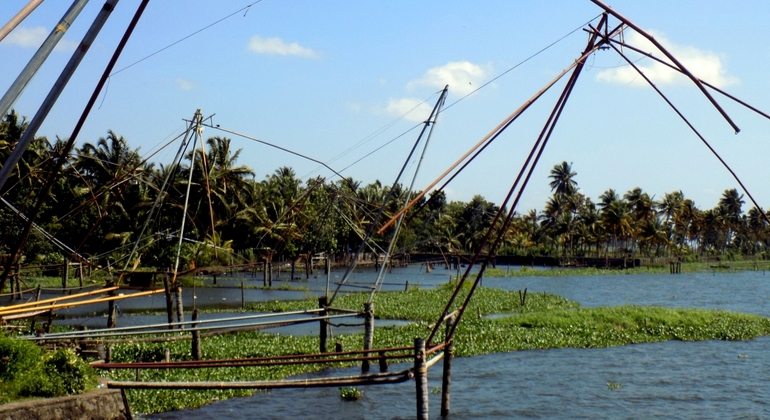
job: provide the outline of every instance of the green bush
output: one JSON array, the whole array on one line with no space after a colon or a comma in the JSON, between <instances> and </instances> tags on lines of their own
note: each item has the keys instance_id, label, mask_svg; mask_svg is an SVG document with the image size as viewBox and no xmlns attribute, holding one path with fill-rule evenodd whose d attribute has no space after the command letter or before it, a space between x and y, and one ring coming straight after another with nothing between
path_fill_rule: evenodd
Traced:
<instances>
[{"instance_id":1,"label":"green bush","mask_svg":"<svg viewBox=\"0 0 770 420\"><path fill-rule=\"evenodd\" d=\"M45 355L42 360L35 368L24 373L17 381L17 394L23 397L48 397L78 394L86 391L96 386L97 381L94 369L77 356L74 352L68 349L61 349Z\"/></svg>"},{"instance_id":2,"label":"green bush","mask_svg":"<svg viewBox=\"0 0 770 420\"><path fill-rule=\"evenodd\" d=\"M43 352L34 344L25 340L17 340L0 334L0 382L9 382L14 380L18 375L34 368L39 362Z\"/></svg>"}]
</instances>

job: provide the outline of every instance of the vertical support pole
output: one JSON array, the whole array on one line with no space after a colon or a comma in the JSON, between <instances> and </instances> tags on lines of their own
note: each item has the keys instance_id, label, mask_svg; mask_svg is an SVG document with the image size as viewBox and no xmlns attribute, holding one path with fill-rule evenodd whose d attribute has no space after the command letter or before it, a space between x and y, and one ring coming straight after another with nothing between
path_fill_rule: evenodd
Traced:
<instances>
[{"instance_id":1,"label":"vertical support pole","mask_svg":"<svg viewBox=\"0 0 770 420\"><path fill-rule=\"evenodd\" d=\"M21 277L20 270L21 264L19 261L19 265L16 266L16 271L15 275L16 283L16 287L18 295L18 299L21 300L23 299L21 285Z\"/></svg>"},{"instance_id":2,"label":"vertical support pole","mask_svg":"<svg viewBox=\"0 0 770 420\"><path fill-rule=\"evenodd\" d=\"M183 307L182 292L181 281L178 277L175 282L175 293L177 316L177 321L180 323L184 322L184 311ZM184 327L180 325L179 329L184 329ZM193 277L193 285L195 280Z\"/></svg>"},{"instance_id":3,"label":"vertical support pole","mask_svg":"<svg viewBox=\"0 0 770 420\"><path fill-rule=\"evenodd\" d=\"M324 318L319 321L319 353L326 353L327 351L328 320ZM325 317L328 313L326 310L328 299L326 296L320 296L318 299L319 307L325 310L320 312L321 316Z\"/></svg>"},{"instance_id":4,"label":"vertical support pole","mask_svg":"<svg viewBox=\"0 0 770 420\"><path fill-rule=\"evenodd\" d=\"M453 338L449 336L455 317L453 316L446 320L446 331L443 364L442 386L441 403L441 416L446 417L450 411L451 372L453 353Z\"/></svg>"},{"instance_id":5,"label":"vertical support pole","mask_svg":"<svg viewBox=\"0 0 770 420\"><path fill-rule=\"evenodd\" d=\"M328 298L329 292L330 281L331 263L329 257L327 255L325 263L326 267L326 295Z\"/></svg>"},{"instance_id":6,"label":"vertical support pole","mask_svg":"<svg viewBox=\"0 0 770 420\"><path fill-rule=\"evenodd\" d=\"M78 266L77 271L79 278L79 286L82 290L84 277L83 268L83 264L81 261Z\"/></svg>"},{"instance_id":7,"label":"vertical support pole","mask_svg":"<svg viewBox=\"0 0 770 420\"><path fill-rule=\"evenodd\" d=\"M107 328L116 328L116 308L114 299L108 302L108 311ZM112 280L108 280L106 284L107 287L112 287L114 284ZM108 293L109 296L114 296L115 294L114 290Z\"/></svg>"},{"instance_id":8,"label":"vertical support pole","mask_svg":"<svg viewBox=\"0 0 770 420\"><path fill-rule=\"evenodd\" d=\"M380 351L379 354L380 358L379 359L379 368L381 373L388 372L388 362L386 356L386 352L384 351Z\"/></svg>"},{"instance_id":9,"label":"vertical support pole","mask_svg":"<svg viewBox=\"0 0 770 420\"><path fill-rule=\"evenodd\" d=\"M202 359L200 331L197 328L199 324L197 323L192 323L192 328L191 353L193 360L200 360ZM193 321L197 321L199 318L199 312L197 308L193 310L192 319Z\"/></svg>"},{"instance_id":10,"label":"vertical support pole","mask_svg":"<svg viewBox=\"0 0 770 420\"><path fill-rule=\"evenodd\" d=\"M374 324L373 303L369 302L364 304L365 328L363 350L366 351L372 349L373 340ZM370 366L370 360L362 360L362 373L366 373L369 372ZM366 352L362 355L366 357L371 354Z\"/></svg>"},{"instance_id":11,"label":"vertical support pole","mask_svg":"<svg viewBox=\"0 0 770 420\"><path fill-rule=\"evenodd\" d=\"M42 287L41 285L38 285L35 297L35 300L36 302L40 300Z\"/></svg>"},{"instance_id":12,"label":"vertical support pole","mask_svg":"<svg viewBox=\"0 0 770 420\"><path fill-rule=\"evenodd\" d=\"M263 286L266 287L267 287L267 259L264 260L263 269Z\"/></svg>"},{"instance_id":13,"label":"vertical support pole","mask_svg":"<svg viewBox=\"0 0 770 420\"><path fill-rule=\"evenodd\" d=\"M242 305L242 309L245 309L245 288L244 279L241 279L241 291Z\"/></svg>"},{"instance_id":14,"label":"vertical support pole","mask_svg":"<svg viewBox=\"0 0 770 420\"><path fill-rule=\"evenodd\" d=\"M124 414L127 420L133 420L133 418L127 397L125 388L121 388L121 390L120 390L123 403L124 407Z\"/></svg>"},{"instance_id":15,"label":"vertical support pole","mask_svg":"<svg viewBox=\"0 0 770 420\"><path fill-rule=\"evenodd\" d=\"M62 267L62 288L65 289L69 286L67 286L68 281L69 269L69 260L65 260Z\"/></svg>"},{"instance_id":16,"label":"vertical support pole","mask_svg":"<svg viewBox=\"0 0 770 420\"><path fill-rule=\"evenodd\" d=\"M16 292L15 287L16 289L16 283L15 278L13 274L11 274L10 282L9 287L10 285L10 300L14 300L16 296Z\"/></svg>"},{"instance_id":17,"label":"vertical support pole","mask_svg":"<svg viewBox=\"0 0 770 420\"><path fill-rule=\"evenodd\" d=\"M173 329L174 316L173 311L173 305L172 296L169 284L168 275L165 275L163 279L167 313L167 318L169 325L169 329Z\"/></svg>"},{"instance_id":18,"label":"vertical support pole","mask_svg":"<svg viewBox=\"0 0 770 420\"><path fill-rule=\"evenodd\" d=\"M268 268L268 283L269 287L272 287L273 279L273 271L272 258L269 258L271 259L267 262Z\"/></svg>"},{"instance_id":19,"label":"vertical support pole","mask_svg":"<svg viewBox=\"0 0 770 420\"><path fill-rule=\"evenodd\" d=\"M414 339L414 369L416 392L416 418L419 420L429 420L429 406L428 395L429 397L427 374L426 359L425 340L419 337Z\"/></svg>"}]
</instances>

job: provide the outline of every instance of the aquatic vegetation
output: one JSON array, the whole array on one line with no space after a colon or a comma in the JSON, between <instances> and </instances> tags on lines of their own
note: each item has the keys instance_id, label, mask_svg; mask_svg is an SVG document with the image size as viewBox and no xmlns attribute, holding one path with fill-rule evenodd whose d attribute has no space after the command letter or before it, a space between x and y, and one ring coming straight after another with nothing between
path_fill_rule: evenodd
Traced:
<instances>
[{"instance_id":1,"label":"aquatic vegetation","mask_svg":"<svg viewBox=\"0 0 770 420\"><path fill-rule=\"evenodd\" d=\"M613 381L609 381L607 384L608 389L613 390L615 390L621 388L622 386L621 384Z\"/></svg>"},{"instance_id":2,"label":"aquatic vegetation","mask_svg":"<svg viewBox=\"0 0 770 420\"><path fill-rule=\"evenodd\" d=\"M342 387L338 389L340 392L340 396L343 400L350 401L354 401L359 399L363 397L363 392L359 390L354 387Z\"/></svg>"},{"instance_id":3,"label":"aquatic vegetation","mask_svg":"<svg viewBox=\"0 0 770 420\"><path fill-rule=\"evenodd\" d=\"M603 308L581 308L575 303L555 295L530 293L522 307L518 292L480 287L455 333L455 355L469 356L499 352L567 347L590 348L670 340L745 340L770 334L770 320L757 316L720 311L630 306ZM414 322L401 326L375 327L374 347L406 346L417 336L427 336L429 323L435 322L452 288L448 284L434 290L416 290L378 294L375 301L375 315L380 318L410 320ZM312 353L318 350L318 336L297 337L259 332L246 332L205 338L202 343L204 359L217 359ZM142 381L199 381L272 380L331 367L353 366L350 362L313 365L165 370L144 370L140 372ZM135 412L148 413L200 406L214 400L250 395L250 390L175 391L170 390L128 390L128 397ZM165 343L126 343L113 346L113 360L121 362L161 360L167 347L173 360L191 360L189 341L176 341ZM249 310L280 311L315 308L318 300L307 299L293 302L269 302L249 305ZM361 349L363 344L363 333L333 336L346 349ZM369 295L341 295L334 306L360 308ZM135 380L137 375L133 369L99 372L116 380ZM478 315L510 313L506 318L488 319ZM434 340L443 340L443 327Z\"/></svg>"}]
</instances>

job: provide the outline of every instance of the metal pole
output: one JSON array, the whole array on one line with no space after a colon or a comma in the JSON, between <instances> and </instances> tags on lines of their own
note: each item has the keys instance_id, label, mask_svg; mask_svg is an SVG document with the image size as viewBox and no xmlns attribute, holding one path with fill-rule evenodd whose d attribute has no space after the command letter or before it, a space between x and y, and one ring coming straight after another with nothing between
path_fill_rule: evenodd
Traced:
<instances>
[{"instance_id":1,"label":"metal pole","mask_svg":"<svg viewBox=\"0 0 770 420\"><path fill-rule=\"evenodd\" d=\"M30 0L30 2L25 6L4 26L0 30L0 42L20 23L33 11L44 1L42 0Z\"/></svg>"},{"instance_id":2,"label":"metal pole","mask_svg":"<svg viewBox=\"0 0 770 420\"><path fill-rule=\"evenodd\" d=\"M119 0L107 0L78 47L67 64L38 111L32 119L19 142L3 166L0 170L0 190L4 185L11 173L16 166L58 98L77 68L113 10ZM84 2L86 0L78 0Z\"/></svg>"},{"instance_id":3,"label":"metal pole","mask_svg":"<svg viewBox=\"0 0 770 420\"><path fill-rule=\"evenodd\" d=\"M88 0L75 0L65 14L33 56L17 78L0 101L0 115L5 115L29 82L71 25L88 2ZM0 32L0 41L6 34L1 33L7 28L7 24ZM9 27L8 32L13 29Z\"/></svg>"}]
</instances>

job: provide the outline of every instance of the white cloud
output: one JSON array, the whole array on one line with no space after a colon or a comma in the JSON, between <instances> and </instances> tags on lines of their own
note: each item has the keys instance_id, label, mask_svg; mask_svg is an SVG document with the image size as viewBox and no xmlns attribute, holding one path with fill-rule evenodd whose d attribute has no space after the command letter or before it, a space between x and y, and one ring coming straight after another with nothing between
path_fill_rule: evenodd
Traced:
<instances>
[{"instance_id":1,"label":"white cloud","mask_svg":"<svg viewBox=\"0 0 770 420\"><path fill-rule=\"evenodd\" d=\"M412 88L416 86L426 85L441 89L448 84L450 92L462 95L470 93L482 84L487 72L480 66L467 61L459 61L455 62L450 62L442 66L435 67L430 69L424 74L422 78L415 80L409 82L408 87Z\"/></svg>"},{"instance_id":2,"label":"white cloud","mask_svg":"<svg viewBox=\"0 0 770 420\"><path fill-rule=\"evenodd\" d=\"M681 63L695 76L718 87L722 87L737 83L738 79L728 74L722 58L714 52L704 51L694 47L674 44L661 34L654 31L648 31L661 44ZM686 77L660 63L646 59L639 62L645 65L635 64L654 84L680 84L690 82ZM647 85L646 81L630 65L617 68L607 69L600 72L596 75L597 80L620 84ZM668 62L667 58L647 39L635 32L631 32L625 39L628 44L647 52Z\"/></svg>"},{"instance_id":3,"label":"white cloud","mask_svg":"<svg viewBox=\"0 0 770 420\"><path fill-rule=\"evenodd\" d=\"M33 28L19 27L15 29L4 39L4 43L11 45L16 45L25 48L38 48L43 42L49 34L50 31L41 26L38 26ZM79 44L77 42L66 39L61 39L53 50L58 51L74 51Z\"/></svg>"},{"instance_id":4,"label":"white cloud","mask_svg":"<svg viewBox=\"0 0 770 420\"><path fill-rule=\"evenodd\" d=\"M407 120L417 122L425 121L429 117L433 107L422 99L409 98L393 99L391 97L385 111L394 116L399 117L403 116Z\"/></svg>"},{"instance_id":5,"label":"white cloud","mask_svg":"<svg viewBox=\"0 0 770 420\"><path fill-rule=\"evenodd\" d=\"M307 58L317 58L321 55L314 50L301 46L297 42L287 43L280 38L276 37L270 38L263 38L255 34L250 40L248 45L248 49L253 52L260 54L291 56L297 56Z\"/></svg>"},{"instance_id":6,"label":"white cloud","mask_svg":"<svg viewBox=\"0 0 770 420\"><path fill-rule=\"evenodd\" d=\"M180 89L184 91L189 91L194 89L198 87L198 83L196 82L180 78L176 78L175 82Z\"/></svg>"}]
</instances>

